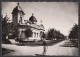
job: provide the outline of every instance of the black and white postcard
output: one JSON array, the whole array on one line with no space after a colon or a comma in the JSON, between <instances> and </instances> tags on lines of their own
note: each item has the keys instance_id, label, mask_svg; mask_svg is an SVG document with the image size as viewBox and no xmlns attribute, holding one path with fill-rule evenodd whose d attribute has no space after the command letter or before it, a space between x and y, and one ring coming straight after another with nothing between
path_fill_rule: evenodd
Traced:
<instances>
[{"instance_id":1,"label":"black and white postcard","mask_svg":"<svg viewBox=\"0 0 80 57\"><path fill-rule=\"evenodd\" d=\"M78 2L1 2L1 13L2 29L2 41L1 39L2 56L79 56L79 48L78 50L79 44L79 40L78 38L79 34L78 17L79 19L78 12Z\"/></svg>"}]
</instances>

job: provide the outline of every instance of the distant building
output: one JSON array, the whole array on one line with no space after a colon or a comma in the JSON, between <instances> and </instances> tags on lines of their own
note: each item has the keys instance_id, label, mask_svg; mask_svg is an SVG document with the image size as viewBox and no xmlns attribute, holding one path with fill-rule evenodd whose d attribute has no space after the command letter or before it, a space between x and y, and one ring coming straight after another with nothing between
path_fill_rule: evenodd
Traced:
<instances>
[{"instance_id":1,"label":"distant building","mask_svg":"<svg viewBox=\"0 0 80 57\"><path fill-rule=\"evenodd\" d=\"M28 27L29 28L32 30L32 36L28 39L36 40L40 40L41 39L41 35L45 30L44 26L42 25L44 24L37 25L37 21L38 22L34 15L33 14L32 12L32 16L28 19L30 20L25 20L23 19L25 15L25 13L21 7L20 8L19 2L16 7L13 9L12 14L12 22L14 25L15 27L18 23L19 24L18 29L19 33L18 38L23 39L25 42L27 40L25 34L25 29L26 31Z\"/></svg>"}]
</instances>

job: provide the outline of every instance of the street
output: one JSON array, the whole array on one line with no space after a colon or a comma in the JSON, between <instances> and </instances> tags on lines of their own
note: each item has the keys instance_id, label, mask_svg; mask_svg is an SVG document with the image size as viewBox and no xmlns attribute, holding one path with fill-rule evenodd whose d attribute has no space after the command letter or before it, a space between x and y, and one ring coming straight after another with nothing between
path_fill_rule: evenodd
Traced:
<instances>
[{"instance_id":1,"label":"street","mask_svg":"<svg viewBox=\"0 0 80 57\"><path fill-rule=\"evenodd\" d=\"M10 49L11 50L15 50L15 52L10 52L12 53L5 54L5 56L37 56L34 54L42 54L43 52L43 46L21 46L8 44L2 44L2 48ZM51 46L48 46L47 49L46 56L78 56L79 55L78 52L78 48L74 47L65 47L61 45L65 45L63 44L70 42L69 40L65 40L63 41Z\"/></svg>"}]
</instances>

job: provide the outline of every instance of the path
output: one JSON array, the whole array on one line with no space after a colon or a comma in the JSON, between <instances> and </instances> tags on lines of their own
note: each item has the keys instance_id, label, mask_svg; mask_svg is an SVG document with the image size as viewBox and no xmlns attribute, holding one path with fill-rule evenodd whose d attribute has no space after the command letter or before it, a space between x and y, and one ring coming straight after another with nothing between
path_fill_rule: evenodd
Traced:
<instances>
[{"instance_id":1,"label":"path","mask_svg":"<svg viewBox=\"0 0 80 57\"><path fill-rule=\"evenodd\" d=\"M2 44L2 47L7 49L14 50L16 51L14 52L12 52L8 54L4 54L6 55L10 56L8 55L15 56L15 55L18 56L31 56L29 55L34 56L36 55L34 54L42 54L43 50L43 46L33 46L35 47L29 46L20 46L8 44ZM65 45L63 44L70 41L66 40L64 41L63 41L59 43L52 46L48 46L47 53L46 51L46 55L53 56L78 56L78 48L72 47L63 47L60 45Z\"/></svg>"},{"instance_id":2,"label":"path","mask_svg":"<svg viewBox=\"0 0 80 57\"><path fill-rule=\"evenodd\" d=\"M64 45L66 43L71 42L68 40L64 40L66 41L63 41L53 46L49 47L47 51L48 51L47 54L47 55L51 55L58 56L56 55L61 56L78 56L78 48L72 47L63 47L60 45Z\"/></svg>"}]
</instances>

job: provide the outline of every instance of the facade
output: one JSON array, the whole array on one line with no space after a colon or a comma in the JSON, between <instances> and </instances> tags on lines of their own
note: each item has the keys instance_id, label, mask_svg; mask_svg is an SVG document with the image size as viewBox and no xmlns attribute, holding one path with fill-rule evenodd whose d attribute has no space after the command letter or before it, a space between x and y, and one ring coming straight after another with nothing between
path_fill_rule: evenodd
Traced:
<instances>
[{"instance_id":1,"label":"facade","mask_svg":"<svg viewBox=\"0 0 80 57\"><path fill-rule=\"evenodd\" d=\"M23 40L26 41L27 41L27 39L25 33L25 32L28 28L31 29L32 33L32 36L28 38L30 39L33 40L40 40L41 38L42 33L46 30L45 29L43 25L44 24L37 25L37 21L38 22L34 15L33 14L32 12L32 16L28 19L30 20L25 20L23 19L25 15L24 11L22 11L24 10L20 7L19 2L16 7L13 9L12 14L12 22L14 25L15 27L18 23L18 32L19 30L18 38Z\"/></svg>"}]
</instances>

